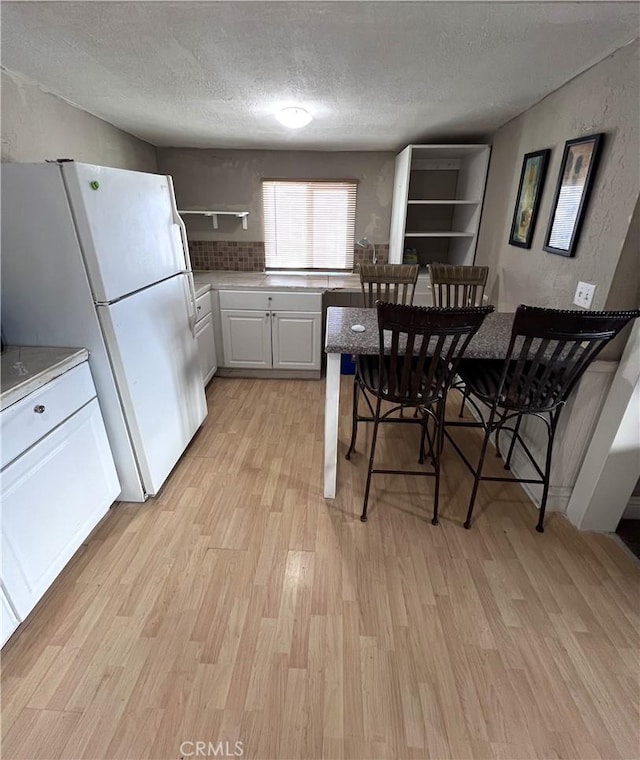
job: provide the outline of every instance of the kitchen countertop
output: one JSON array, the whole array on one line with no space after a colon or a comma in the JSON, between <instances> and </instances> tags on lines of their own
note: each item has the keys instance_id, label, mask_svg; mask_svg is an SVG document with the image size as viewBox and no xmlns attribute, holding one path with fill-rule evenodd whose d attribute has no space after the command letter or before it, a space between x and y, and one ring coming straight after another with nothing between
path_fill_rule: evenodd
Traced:
<instances>
[{"instance_id":1,"label":"kitchen countertop","mask_svg":"<svg viewBox=\"0 0 640 760\"><path fill-rule=\"evenodd\" d=\"M310 273L298 274L274 274L263 272L244 272L211 270L207 271L194 271L194 279L197 296L206 291L206 285L210 286L212 290L228 289L232 290L257 289L283 289L295 291L323 292L328 291L340 291L361 292L360 279L358 274L338 274L322 275ZM419 276L418 284L428 287L428 274L424 273Z\"/></svg>"},{"instance_id":2,"label":"kitchen countertop","mask_svg":"<svg viewBox=\"0 0 640 760\"><path fill-rule=\"evenodd\" d=\"M47 383L88 359L89 353L83 348L33 347L9 346L1 355L0 364L1 379L0 384L0 411L21 400Z\"/></svg>"},{"instance_id":3,"label":"kitchen countertop","mask_svg":"<svg viewBox=\"0 0 640 760\"><path fill-rule=\"evenodd\" d=\"M377 319L377 312L375 308L331 307L327 308L327 326L325 344L325 353L349 353L374 355L379 353L379 333ZM502 359L506 356L511 337L514 313L492 312L487 315L477 333L473 336L465 353L465 358ZM363 326L365 330L357 333L351 329L354 324ZM385 351L390 351L390 338L387 333L385 340Z\"/></svg>"}]
</instances>

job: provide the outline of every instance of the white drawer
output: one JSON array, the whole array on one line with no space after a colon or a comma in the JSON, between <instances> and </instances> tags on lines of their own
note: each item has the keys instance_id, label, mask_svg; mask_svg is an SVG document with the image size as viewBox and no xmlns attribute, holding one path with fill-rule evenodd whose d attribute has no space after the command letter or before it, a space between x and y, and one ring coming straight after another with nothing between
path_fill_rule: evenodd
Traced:
<instances>
[{"instance_id":1,"label":"white drawer","mask_svg":"<svg viewBox=\"0 0 640 760\"><path fill-rule=\"evenodd\" d=\"M203 318L212 311L211 302L211 295L210 291L208 291L196 298L196 319L197 321Z\"/></svg>"},{"instance_id":2,"label":"white drawer","mask_svg":"<svg viewBox=\"0 0 640 760\"><path fill-rule=\"evenodd\" d=\"M275 292L270 295L272 295L272 309L278 311L315 312L321 312L322 308L322 293L282 292Z\"/></svg>"},{"instance_id":3,"label":"white drawer","mask_svg":"<svg viewBox=\"0 0 640 760\"><path fill-rule=\"evenodd\" d=\"M285 292L277 291L227 291L221 290L219 294L221 309L238 310L284 311L315 312L321 311L322 294L318 293Z\"/></svg>"},{"instance_id":4,"label":"white drawer","mask_svg":"<svg viewBox=\"0 0 640 760\"><path fill-rule=\"evenodd\" d=\"M0 413L0 423L2 442L0 464L2 468L43 437L96 395L94 384L87 362L83 362Z\"/></svg>"},{"instance_id":5,"label":"white drawer","mask_svg":"<svg viewBox=\"0 0 640 760\"><path fill-rule=\"evenodd\" d=\"M271 307L272 293L265 291L240 291L236 290L228 291L221 290L219 293L220 305L220 309L243 310L252 309L268 311Z\"/></svg>"}]
</instances>

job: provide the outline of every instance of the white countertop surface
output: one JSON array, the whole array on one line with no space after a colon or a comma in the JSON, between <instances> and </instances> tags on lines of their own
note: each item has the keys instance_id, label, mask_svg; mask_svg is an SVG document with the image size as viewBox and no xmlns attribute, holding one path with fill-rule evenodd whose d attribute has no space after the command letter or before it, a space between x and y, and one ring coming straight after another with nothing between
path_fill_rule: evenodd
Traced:
<instances>
[{"instance_id":1,"label":"white countertop surface","mask_svg":"<svg viewBox=\"0 0 640 760\"><path fill-rule=\"evenodd\" d=\"M337 290L342 291L361 292L360 279L358 274L339 274L333 275L305 274L274 274L263 272L245 272L212 270L206 271L194 271L194 279L197 296L204 292L208 284L213 290L228 289L282 289L298 291L302 290L314 292L320 292ZM428 288L428 274L424 273L419 276L418 283L418 290L421 286Z\"/></svg>"},{"instance_id":2,"label":"white countertop surface","mask_svg":"<svg viewBox=\"0 0 640 760\"><path fill-rule=\"evenodd\" d=\"M0 411L21 400L47 383L88 359L88 351L82 348L34 347L8 346L1 355L0 364L1 379L0 384Z\"/></svg>"}]
</instances>

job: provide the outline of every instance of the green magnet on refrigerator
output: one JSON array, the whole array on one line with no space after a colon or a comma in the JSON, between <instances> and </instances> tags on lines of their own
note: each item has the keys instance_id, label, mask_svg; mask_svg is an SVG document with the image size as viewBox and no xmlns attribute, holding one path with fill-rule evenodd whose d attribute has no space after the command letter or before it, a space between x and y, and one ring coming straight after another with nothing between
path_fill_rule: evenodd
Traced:
<instances>
[{"instance_id":1,"label":"green magnet on refrigerator","mask_svg":"<svg viewBox=\"0 0 640 760\"><path fill-rule=\"evenodd\" d=\"M90 182L90 187L94 190L98 190L99 188L99 182L94 180Z\"/></svg>"}]
</instances>

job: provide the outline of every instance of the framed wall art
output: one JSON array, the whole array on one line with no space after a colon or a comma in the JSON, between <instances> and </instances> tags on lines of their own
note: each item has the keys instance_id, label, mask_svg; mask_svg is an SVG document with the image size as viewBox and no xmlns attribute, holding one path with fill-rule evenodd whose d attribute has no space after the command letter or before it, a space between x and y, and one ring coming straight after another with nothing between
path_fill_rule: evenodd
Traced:
<instances>
[{"instance_id":1,"label":"framed wall art","mask_svg":"<svg viewBox=\"0 0 640 760\"><path fill-rule=\"evenodd\" d=\"M575 255L577 241L593 183L603 137L602 132L590 136L569 140L565 144L559 175L543 249L548 252L570 257Z\"/></svg>"},{"instance_id":2,"label":"framed wall art","mask_svg":"<svg viewBox=\"0 0 640 760\"><path fill-rule=\"evenodd\" d=\"M551 151L546 149L535 152L525 154L522 167L509 240L509 244L529 249L531 245L549 158Z\"/></svg>"}]
</instances>

